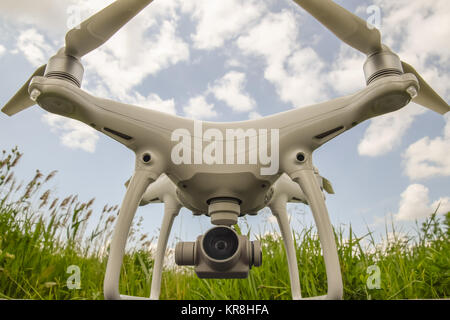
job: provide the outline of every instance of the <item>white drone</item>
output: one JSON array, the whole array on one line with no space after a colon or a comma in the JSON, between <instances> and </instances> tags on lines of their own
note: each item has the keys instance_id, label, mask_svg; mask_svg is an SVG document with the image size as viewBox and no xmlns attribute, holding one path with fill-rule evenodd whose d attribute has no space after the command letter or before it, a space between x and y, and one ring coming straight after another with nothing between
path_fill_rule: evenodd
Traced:
<instances>
[{"instance_id":1,"label":"white drone","mask_svg":"<svg viewBox=\"0 0 450 320\"><path fill-rule=\"evenodd\" d=\"M370 118L398 110L412 101L442 114L450 110L449 106L422 78L417 72L382 43L379 30L368 27L366 22L330 0L294 0L344 42L368 56L363 68L368 86L354 94L316 105L292 110L256 120L231 123L201 122L202 132L211 132L209 140L195 132L199 123L192 120L134 106L95 97L80 89L84 71L80 59L103 44L131 19L153 1L151 0L118 0L67 33L64 47L43 66L39 68L1 111L11 116L37 103L41 107L49 112L81 121L121 143L136 153L135 171L128 184L113 236L104 282L104 295L106 299L134 299L139 298L121 295L119 291L120 272L129 230L138 206L154 202L164 202L165 210L154 265L150 299L159 299L163 261L172 224L182 207L186 207L196 215L206 214L216 226L192 242L178 242L175 251L175 262L180 265L193 265L198 276L204 278L245 278L251 267L261 265L262 261L260 243L237 234L231 227L241 215L254 214L268 206L277 219L285 243L293 299L302 299L295 248L286 210L287 202L302 202L310 206L317 226L325 260L328 288L327 295L313 298L322 299L342 299L343 287L340 267L333 230L326 207L323 190L333 193L330 182L320 176L312 161L313 152L325 143ZM239 161L248 158L254 160L255 150L245 148L246 142L257 138L268 143L258 155L279 152L278 166L274 172L268 172L267 162ZM226 154L226 162L218 157L202 162L202 151L205 144L218 155L220 147L232 145L232 152ZM228 131L243 133L234 152L235 138L227 135ZM194 159L193 163L173 160L173 150L178 150L180 159ZM174 131L182 142L175 147ZM268 141L269 130L276 135Z\"/></svg>"}]
</instances>

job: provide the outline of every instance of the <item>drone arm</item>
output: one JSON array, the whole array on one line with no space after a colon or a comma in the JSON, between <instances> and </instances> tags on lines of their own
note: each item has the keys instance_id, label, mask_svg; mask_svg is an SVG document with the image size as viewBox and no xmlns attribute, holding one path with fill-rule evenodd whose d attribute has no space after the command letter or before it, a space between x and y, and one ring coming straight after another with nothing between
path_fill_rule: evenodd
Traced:
<instances>
[{"instance_id":1,"label":"drone arm","mask_svg":"<svg viewBox=\"0 0 450 320\"><path fill-rule=\"evenodd\" d=\"M338 254L332 226L329 217L323 194L312 169L305 168L301 170L297 171L290 175L292 179L298 183L305 194L313 215L317 228L323 252L326 270L328 290L326 296L324 296L315 298L332 299L342 299L343 292L343 288L341 272Z\"/></svg>"},{"instance_id":2,"label":"drone arm","mask_svg":"<svg viewBox=\"0 0 450 320\"><path fill-rule=\"evenodd\" d=\"M130 182L120 210L117 222L110 247L110 251L104 282L104 291L105 299L117 300L122 298L119 292L119 284L121 267L128 235L131 225L142 196L149 185L154 179L152 175L143 170L136 170Z\"/></svg>"},{"instance_id":3,"label":"drone arm","mask_svg":"<svg viewBox=\"0 0 450 320\"><path fill-rule=\"evenodd\" d=\"M59 79L42 77L35 77L31 80L29 91L35 98L37 103L46 111L68 118L80 121L124 145L134 151L150 146L164 155L168 153L168 142L170 142L170 133L177 128L186 127L191 121L167 113L96 97L75 86L67 81Z\"/></svg>"},{"instance_id":4,"label":"drone arm","mask_svg":"<svg viewBox=\"0 0 450 320\"><path fill-rule=\"evenodd\" d=\"M377 80L351 97L344 108L336 110L325 115L310 127L315 128L322 128L315 132L313 138L313 148L315 149L346 131L367 120L378 116L397 111L407 105L411 100L411 93L408 91L413 87L416 91L418 87L417 79L412 74L406 74L399 76L390 76Z\"/></svg>"},{"instance_id":5,"label":"drone arm","mask_svg":"<svg viewBox=\"0 0 450 320\"><path fill-rule=\"evenodd\" d=\"M285 246L286 253L288 262L288 266L290 278L292 298L293 300L297 300L301 299L301 291L297 261L294 243L292 234L287 213L287 202L288 200L286 195L282 194L277 197L270 203L269 207L273 214L276 218L279 225Z\"/></svg>"},{"instance_id":6,"label":"drone arm","mask_svg":"<svg viewBox=\"0 0 450 320\"><path fill-rule=\"evenodd\" d=\"M157 246L156 255L154 263L153 274L152 279L150 299L155 300L159 299L161 288L161 279L162 275L163 263L167 246L168 240L173 223L175 218L179 213L181 206L176 198L168 195L164 198L164 202L165 208L164 215Z\"/></svg>"},{"instance_id":7,"label":"drone arm","mask_svg":"<svg viewBox=\"0 0 450 320\"><path fill-rule=\"evenodd\" d=\"M301 146L312 151L348 130L365 121L374 117L396 111L408 104L411 100L411 92L418 88L417 78L411 74L404 74L400 76L389 76L377 80L355 94L307 107L295 109L261 120L263 126L269 127L272 123L280 129L280 149L282 153L292 147Z\"/></svg>"}]
</instances>

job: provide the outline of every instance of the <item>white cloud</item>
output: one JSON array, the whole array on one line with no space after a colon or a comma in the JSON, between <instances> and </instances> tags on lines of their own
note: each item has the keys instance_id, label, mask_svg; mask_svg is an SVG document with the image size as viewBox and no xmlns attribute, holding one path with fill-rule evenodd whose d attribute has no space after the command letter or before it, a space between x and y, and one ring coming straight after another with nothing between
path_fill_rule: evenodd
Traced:
<instances>
[{"instance_id":1,"label":"white cloud","mask_svg":"<svg viewBox=\"0 0 450 320\"><path fill-rule=\"evenodd\" d=\"M229 58L225 63L225 66L228 68L241 68L245 67L243 63L243 62L233 58Z\"/></svg>"},{"instance_id":2,"label":"white cloud","mask_svg":"<svg viewBox=\"0 0 450 320\"><path fill-rule=\"evenodd\" d=\"M36 29L32 28L22 31L20 34L17 41L17 48L34 67L37 67L44 64L48 61L49 56L56 51L49 45L48 45L43 35L39 33Z\"/></svg>"},{"instance_id":3,"label":"white cloud","mask_svg":"<svg viewBox=\"0 0 450 320\"><path fill-rule=\"evenodd\" d=\"M266 5L261 1L251 0L232 0L222 1L218 0L214 1L210 0L192 0L183 2L182 7L183 11L191 14L191 17L196 20L197 24L195 33L191 35L195 48L207 50L214 49L223 46L226 41L235 37L262 15Z\"/></svg>"},{"instance_id":4,"label":"white cloud","mask_svg":"<svg viewBox=\"0 0 450 320\"><path fill-rule=\"evenodd\" d=\"M330 71L327 76L328 81L330 85L338 95L345 95L352 94L361 89L363 89L366 85L365 79L363 71L363 66L366 56L362 54L345 44L342 44L337 58L334 62Z\"/></svg>"},{"instance_id":5,"label":"white cloud","mask_svg":"<svg viewBox=\"0 0 450 320\"><path fill-rule=\"evenodd\" d=\"M249 55L253 55L264 59L266 66L264 74L265 79L274 84L276 90L282 101L290 103L295 107L303 106L316 103L326 99L327 95L323 91L324 72L324 64L322 60L312 48L303 48L299 46L298 34L299 26L293 13L284 9L281 13L270 13L265 16L260 23L250 29L248 33L238 38L237 44L244 54Z\"/></svg>"},{"instance_id":6,"label":"white cloud","mask_svg":"<svg viewBox=\"0 0 450 320\"><path fill-rule=\"evenodd\" d=\"M132 103L140 94L133 89L147 77L156 74L163 69L189 59L189 47L177 34L177 21L179 17L175 12L179 4L179 0L169 0L161 2L157 2L145 9L127 24L107 42L103 46L84 57L85 75L84 83L90 85L85 89L93 91L102 86L101 91L105 97L119 99L126 103ZM78 16L78 23L91 16L111 3L113 0L73 0L51 10L47 8L54 8L50 3L46 6L45 2L56 2L52 0L45 0L33 5L29 1L19 0L12 3L2 3L0 7L15 17L12 21L20 23L20 15L25 16L35 14L37 19L29 19L27 25L34 26L21 32L17 42L17 47L34 66L45 63L51 55L57 52L58 47L52 47L47 43L63 43L63 35L53 36L56 41L48 41L36 30L41 30L42 21L49 20L57 20L64 16L64 26L71 20L75 20L71 15ZM50 29L44 30L50 34Z\"/></svg>"},{"instance_id":7,"label":"white cloud","mask_svg":"<svg viewBox=\"0 0 450 320\"><path fill-rule=\"evenodd\" d=\"M152 93L145 97L135 91L135 96L128 99L133 101L132 104L135 105L154 110L171 114L176 115L175 103L174 99L162 100L156 93Z\"/></svg>"},{"instance_id":8,"label":"white cloud","mask_svg":"<svg viewBox=\"0 0 450 320\"><path fill-rule=\"evenodd\" d=\"M416 116L425 112L425 109L415 104L411 104L406 107L398 111L380 116L372 119L370 125L366 130L363 138L358 145L358 153L361 155L375 157L388 153L400 144L403 137L406 132L410 127Z\"/></svg>"},{"instance_id":9,"label":"white cloud","mask_svg":"<svg viewBox=\"0 0 450 320\"><path fill-rule=\"evenodd\" d=\"M401 195L401 200L400 200L398 213L394 215L395 220L400 221L412 221L416 219L425 218L429 216L437 210L437 214L443 214L450 211L450 197L443 197L435 201L430 206L429 192L428 188L420 184L411 184Z\"/></svg>"},{"instance_id":10,"label":"white cloud","mask_svg":"<svg viewBox=\"0 0 450 320\"><path fill-rule=\"evenodd\" d=\"M255 111L253 111L249 113L249 120L253 120L262 118L263 116L257 112Z\"/></svg>"},{"instance_id":11,"label":"white cloud","mask_svg":"<svg viewBox=\"0 0 450 320\"><path fill-rule=\"evenodd\" d=\"M422 179L437 176L450 176L450 158L448 154L450 150L450 117L448 114L446 117L446 127L445 125L443 136L432 139L425 137L410 145L404 153L403 157L405 161L405 172L410 179Z\"/></svg>"},{"instance_id":12,"label":"white cloud","mask_svg":"<svg viewBox=\"0 0 450 320\"><path fill-rule=\"evenodd\" d=\"M309 47L296 50L287 62L287 68L283 70L283 73L278 74L272 74L274 80L278 87L278 90L283 101L290 102L296 107L300 107L318 103L323 101L328 98L323 86L325 73L324 72L324 64L322 60L318 55L314 49Z\"/></svg>"},{"instance_id":13,"label":"white cloud","mask_svg":"<svg viewBox=\"0 0 450 320\"><path fill-rule=\"evenodd\" d=\"M245 85L246 77L244 73L234 71L230 71L222 78L216 81L213 86L208 89L217 99L225 102L233 111L240 112L247 112L251 110L255 107L255 101L244 90Z\"/></svg>"},{"instance_id":14,"label":"white cloud","mask_svg":"<svg viewBox=\"0 0 450 320\"><path fill-rule=\"evenodd\" d=\"M285 10L280 13L268 13L257 25L252 28L245 34L239 37L237 41L238 47L245 52L243 53L260 56L266 59L269 65L277 63L282 63L292 52L295 48L298 34L298 28L293 14Z\"/></svg>"},{"instance_id":15,"label":"white cloud","mask_svg":"<svg viewBox=\"0 0 450 320\"><path fill-rule=\"evenodd\" d=\"M42 30L43 29L53 34L64 34L66 31L66 23L69 16L67 9L70 4L66 1L46 0L35 1L23 0L2 0L0 3L0 17L5 20L16 25L37 27Z\"/></svg>"},{"instance_id":16,"label":"white cloud","mask_svg":"<svg viewBox=\"0 0 450 320\"><path fill-rule=\"evenodd\" d=\"M141 84L144 79L151 75L155 75L162 70L178 63L189 59L189 50L188 46L181 38L176 35L176 21L164 21L158 26L158 30L151 29L156 32L149 37L147 35L145 15L138 17L112 38L105 45L89 55L85 58L86 64L86 75L94 71L99 81L106 85L112 96L121 99L126 98L128 92L132 89Z\"/></svg>"},{"instance_id":17,"label":"white cloud","mask_svg":"<svg viewBox=\"0 0 450 320\"><path fill-rule=\"evenodd\" d=\"M192 118L197 120L208 119L214 118L218 116L218 114L214 109L214 105L207 102L204 96L200 95L190 99L187 105L182 109L187 117Z\"/></svg>"},{"instance_id":18,"label":"white cloud","mask_svg":"<svg viewBox=\"0 0 450 320\"><path fill-rule=\"evenodd\" d=\"M95 151L97 141L99 137L96 131L87 125L76 120L70 119L55 114L47 113L42 116L42 121L49 125L52 131L60 135L60 140L61 144L72 149L80 149L92 153Z\"/></svg>"},{"instance_id":19,"label":"white cloud","mask_svg":"<svg viewBox=\"0 0 450 320\"><path fill-rule=\"evenodd\" d=\"M6 48L2 45L0 43L0 57L6 52Z\"/></svg>"},{"instance_id":20,"label":"white cloud","mask_svg":"<svg viewBox=\"0 0 450 320\"><path fill-rule=\"evenodd\" d=\"M116 34L104 45L84 58L85 74L84 84L86 90L99 94L106 98L116 99L126 103L134 104L164 112L176 114L174 99L163 100L155 93L142 94L135 89L148 77L181 61L186 61L189 57L189 47L177 34L177 18L174 1L169 1L152 7L153 10L145 10L141 13ZM44 120L60 137L62 144L71 148L81 149L90 152L94 152L98 137L96 132L90 128L70 119L65 119L57 116L47 115ZM49 43L58 43L46 37L37 30L42 30L36 20L30 19L28 24L34 26L21 31L17 40L17 51L23 54L28 61L34 66L39 66L47 62L50 56L56 53L58 47L53 47ZM72 0L79 10L80 19L83 20L112 2L103 0L90 1ZM19 1L18 6L6 6L13 13L21 8L23 2ZM42 13L45 17L50 20L51 13ZM62 11L67 13L68 3Z\"/></svg>"},{"instance_id":21,"label":"white cloud","mask_svg":"<svg viewBox=\"0 0 450 320\"><path fill-rule=\"evenodd\" d=\"M173 114L176 114L174 99L163 100L156 93L149 93L143 94L136 89L146 78L180 62L189 60L189 46L177 34L177 26L176 1L166 1L152 6L152 10L145 10L133 19L101 47L83 58L85 69L84 89L100 96L139 106ZM90 152L94 152L98 137L96 132L78 122L51 115L46 115L43 120L51 127L53 132L59 134L63 145L84 150ZM57 47L54 48L47 43L57 43L48 41L39 31L39 23L31 19L29 24L36 25L21 32L17 41L17 48L34 67L43 64L56 52ZM93 1L71 0L78 11L80 22L108 5L112 1L98 0ZM65 5L63 12L71 13L69 4ZM15 6L11 5L8 10L14 11Z\"/></svg>"},{"instance_id":22,"label":"white cloud","mask_svg":"<svg viewBox=\"0 0 450 320\"><path fill-rule=\"evenodd\" d=\"M450 28L446 27L450 18L450 2L446 0L437 0L429 2L418 0L399 0L395 1L383 0L376 0L375 3L381 7L383 11L381 29L383 36L383 41L399 52L405 61L418 67L417 62L422 64L428 59L434 57L438 57L441 64L450 64L450 47L446 44L450 38Z\"/></svg>"}]
</instances>

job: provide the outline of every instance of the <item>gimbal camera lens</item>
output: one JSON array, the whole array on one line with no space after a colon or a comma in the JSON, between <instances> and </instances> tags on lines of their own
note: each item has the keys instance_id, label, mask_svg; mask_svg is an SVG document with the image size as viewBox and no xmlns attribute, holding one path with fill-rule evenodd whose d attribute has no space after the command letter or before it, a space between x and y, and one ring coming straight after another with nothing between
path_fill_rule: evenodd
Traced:
<instances>
[{"instance_id":1,"label":"gimbal camera lens","mask_svg":"<svg viewBox=\"0 0 450 320\"><path fill-rule=\"evenodd\" d=\"M220 226L212 229L207 232L204 237L202 243L204 252L211 258L217 260L225 260L231 258L235 254L238 249L239 245L239 240L237 234L231 229L227 227Z\"/></svg>"},{"instance_id":2,"label":"gimbal camera lens","mask_svg":"<svg viewBox=\"0 0 450 320\"><path fill-rule=\"evenodd\" d=\"M258 240L253 241L249 241L247 237L243 235L238 235L234 230L227 226L216 226L197 238L196 242L181 242L176 245L175 252L175 261L178 266L195 266L195 272L199 278L246 278L252 266L259 267L262 262L262 256L261 245Z\"/></svg>"}]
</instances>

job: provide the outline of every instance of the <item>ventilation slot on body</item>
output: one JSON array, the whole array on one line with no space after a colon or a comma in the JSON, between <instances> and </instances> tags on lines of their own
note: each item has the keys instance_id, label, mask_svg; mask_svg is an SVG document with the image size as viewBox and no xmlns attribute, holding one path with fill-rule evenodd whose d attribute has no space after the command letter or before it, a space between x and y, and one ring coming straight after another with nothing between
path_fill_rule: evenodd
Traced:
<instances>
[{"instance_id":1,"label":"ventilation slot on body","mask_svg":"<svg viewBox=\"0 0 450 320\"><path fill-rule=\"evenodd\" d=\"M104 131L105 131L117 136L123 139L128 140L134 139L132 137L120 132L114 130L106 127L105 126Z\"/></svg>"},{"instance_id":2,"label":"ventilation slot on body","mask_svg":"<svg viewBox=\"0 0 450 320\"><path fill-rule=\"evenodd\" d=\"M317 139L322 139L327 137L337 132L338 132L345 128L342 126L335 128L328 131L322 133L314 137Z\"/></svg>"}]
</instances>

